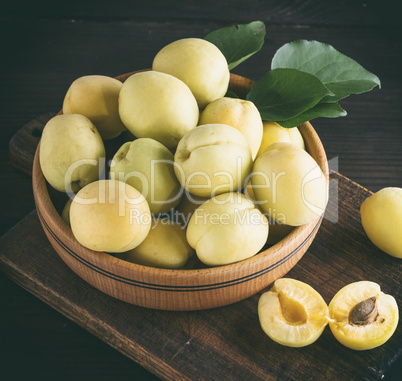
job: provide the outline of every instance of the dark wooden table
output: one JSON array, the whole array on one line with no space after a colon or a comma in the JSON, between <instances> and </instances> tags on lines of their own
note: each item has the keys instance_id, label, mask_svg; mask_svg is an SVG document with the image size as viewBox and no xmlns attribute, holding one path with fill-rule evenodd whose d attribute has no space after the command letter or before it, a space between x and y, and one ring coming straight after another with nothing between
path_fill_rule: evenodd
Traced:
<instances>
[{"instance_id":1,"label":"dark wooden table","mask_svg":"<svg viewBox=\"0 0 402 381\"><path fill-rule=\"evenodd\" d=\"M331 167L372 191L389 186L402 187L402 55L397 1L288 1L178 1L117 1L112 2L92 1L72 1L60 3L18 1L2 5L0 20L2 43L0 99L0 184L0 236L17 223L34 208L30 177L16 170L10 163L8 149L9 140L27 122L43 113L60 110L68 85L77 77L88 74L101 74L113 76L151 66L153 57L160 48L174 40L186 37L201 37L220 27L257 20L264 20L267 30L266 40L262 51L236 68L232 72L257 80L268 70L272 56L282 44L298 39L308 39L326 42L357 61L381 79L382 88L362 95L352 96L341 102L349 115L339 119L317 119L312 122L323 142ZM0 273L0 376L6 380L39 377L46 379L102 379L119 380L132 379L151 380L157 378L34 297Z\"/></svg>"}]
</instances>

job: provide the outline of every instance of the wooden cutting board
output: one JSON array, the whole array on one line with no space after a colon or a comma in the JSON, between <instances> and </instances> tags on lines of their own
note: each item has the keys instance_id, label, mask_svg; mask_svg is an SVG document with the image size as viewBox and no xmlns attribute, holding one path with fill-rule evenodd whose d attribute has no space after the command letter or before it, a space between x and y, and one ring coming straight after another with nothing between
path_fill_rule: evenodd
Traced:
<instances>
[{"instance_id":1,"label":"wooden cutting board","mask_svg":"<svg viewBox=\"0 0 402 381\"><path fill-rule=\"evenodd\" d=\"M204 311L178 312L152 310L125 303L102 293L82 280L65 265L50 245L42 229L35 210L0 239L0 269L14 281L70 319L164 380L348 380L383 380L399 379L402 361L402 325L400 324L391 339L381 347L368 351L353 351L337 343L328 326L316 342L306 348L288 348L271 341L263 332L259 324L257 309L258 300L261 293L236 304ZM338 290L345 285L360 280L369 280L379 283L385 293L393 294L401 308L402 304L401 286L402 261L387 255L375 247L368 239L361 226L359 209L363 200L372 193L338 173L332 172L330 183L330 200L325 217L315 240L305 255L286 276L304 281L316 289L328 303ZM32 122L23 128L10 144L10 154L23 159L12 162L15 166L29 174L32 142L23 147L27 139L23 134L33 134L47 118L36 123Z\"/></svg>"}]
</instances>

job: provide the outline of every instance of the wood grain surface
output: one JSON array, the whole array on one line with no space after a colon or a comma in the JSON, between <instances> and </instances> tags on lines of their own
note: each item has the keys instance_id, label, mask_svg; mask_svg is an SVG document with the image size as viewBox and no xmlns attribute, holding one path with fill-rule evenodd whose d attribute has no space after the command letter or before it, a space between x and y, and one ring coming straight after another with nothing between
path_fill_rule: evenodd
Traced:
<instances>
[{"instance_id":1,"label":"wood grain surface","mask_svg":"<svg viewBox=\"0 0 402 381\"><path fill-rule=\"evenodd\" d=\"M259 294L229 306L194 312L181 312L161 311L134 306L117 300L95 289L74 274L58 257L44 235L36 213L32 212L0 240L0 269L17 283L76 323L164 380L271 380L282 379L297 381L303 379L347 380L390 379L395 375L393 368L402 357L402 326L400 325L390 340L382 346L370 351L354 351L344 347L336 341L328 327L316 342L305 348L288 348L271 341L263 332L259 324L257 309ZM360 280L370 280L380 284L383 292L392 294L402 306L402 295L400 284L402 269L400 261L381 252L367 238L361 226L358 210L360 204L371 193L335 172L331 176L332 193L326 215L316 238L309 250L300 261L286 276L305 281L317 290L328 304L338 290L345 285Z\"/></svg>"},{"instance_id":2,"label":"wood grain surface","mask_svg":"<svg viewBox=\"0 0 402 381\"><path fill-rule=\"evenodd\" d=\"M40 115L60 110L64 95L73 79L85 74L102 74L112 76L148 67L159 48L176 39L187 37L202 37L219 27L255 20L263 20L268 28L263 50L233 70L234 73L257 80L268 70L273 53L284 43L302 38L326 42L357 61L381 79L382 87L365 94L348 97L341 102L349 115L338 119L317 119L312 122L324 145L332 168L372 191L388 186L402 186L402 83L399 5L398 1L348 1L286 0L215 1L178 0L120 1L73 1L48 5L48 1L21 1L3 3L0 18L2 42L0 101L0 235L4 234L34 209L31 178L11 165L9 142L22 127ZM1 375L9 379L25 379L39 376L43 379L125 380L130 379L152 380L157 378L27 292L0 272L0 355ZM330 283L342 280L343 271L356 272L357 276L365 275L357 262L349 270L339 266ZM304 280L318 277L305 271L299 276ZM372 373L364 379L374 380L381 378ZM34 238L35 232L28 229L27 237ZM344 350L341 355L347 360L349 352ZM321 247L324 257L328 249ZM276 379L284 379L279 371Z\"/></svg>"}]
</instances>

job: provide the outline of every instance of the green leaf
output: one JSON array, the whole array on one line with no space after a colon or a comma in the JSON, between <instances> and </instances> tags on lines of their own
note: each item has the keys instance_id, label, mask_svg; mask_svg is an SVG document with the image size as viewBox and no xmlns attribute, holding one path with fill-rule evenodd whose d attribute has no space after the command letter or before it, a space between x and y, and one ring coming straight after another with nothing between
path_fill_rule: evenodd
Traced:
<instances>
[{"instance_id":1,"label":"green leaf","mask_svg":"<svg viewBox=\"0 0 402 381\"><path fill-rule=\"evenodd\" d=\"M228 90L225 95L225 97L233 98L237 98L238 100L239 96L237 94L230 90Z\"/></svg>"},{"instance_id":2,"label":"green leaf","mask_svg":"<svg viewBox=\"0 0 402 381\"><path fill-rule=\"evenodd\" d=\"M287 120L281 121L277 121L277 123L286 128L290 128L295 127L303 123L319 117L335 118L345 116L347 115L346 111L337 103L319 103L312 108L300 114L293 118Z\"/></svg>"},{"instance_id":3,"label":"green leaf","mask_svg":"<svg viewBox=\"0 0 402 381\"><path fill-rule=\"evenodd\" d=\"M276 69L267 72L253 87L247 95L246 99L253 102L259 111L263 120L275 121L291 119L315 106L322 99L326 96L332 94L321 82L318 78L310 74L294 69Z\"/></svg>"},{"instance_id":4,"label":"green leaf","mask_svg":"<svg viewBox=\"0 0 402 381\"><path fill-rule=\"evenodd\" d=\"M376 86L381 86L379 78L365 69L355 61L339 52L330 45L316 41L298 40L284 45L278 50L273 58L271 67L272 69L283 68L291 68L306 72L314 75L321 80L326 87L331 90L334 95L325 97L322 102L335 102L352 94L357 94L369 91Z\"/></svg>"},{"instance_id":5,"label":"green leaf","mask_svg":"<svg viewBox=\"0 0 402 381\"><path fill-rule=\"evenodd\" d=\"M241 24L219 29L208 34L204 39L212 43L218 47L226 58L230 70L231 70L245 60L260 50L264 42L265 34L265 26L263 22L259 21L255 21L248 24Z\"/></svg>"}]
</instances>

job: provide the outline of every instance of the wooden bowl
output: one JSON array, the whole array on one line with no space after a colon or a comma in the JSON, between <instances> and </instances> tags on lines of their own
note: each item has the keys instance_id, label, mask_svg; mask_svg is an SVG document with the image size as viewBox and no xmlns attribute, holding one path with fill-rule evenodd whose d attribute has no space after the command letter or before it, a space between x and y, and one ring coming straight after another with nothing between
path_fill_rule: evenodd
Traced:
<instances>
[{"instance_id":1,"label":"wooden bowl","mask_svg":"<svg viewBox=\"0 0 402 381\"><path fill-rule=\"evenodd\" d=\"M74 237L70 228L64 223L56 209L49 194L48 186L40 168L39 159L40 144L36 152L33 167L33 189L37 212L45 233L57 253L70 268L83 279L106 294L129 303L150 308L166 310L196 310L212 308L227 305L250 297L268 286L277 279L285 275L301 258L312 242L320 226L322 218L308 224L296 228L280 242L250 258L237 263L211 268L188 270L179 270L159 269L130 263L105 253L92 251L80 245ZM305 141L307 150L320 166L328 179L328 168L326 155L320 139L309 122L298 127ZM230 89L243 98L253 85L253 81L231 74ZM123 81L134 73L129 73L116 78Z\"/></svg>"}]
</instances>

